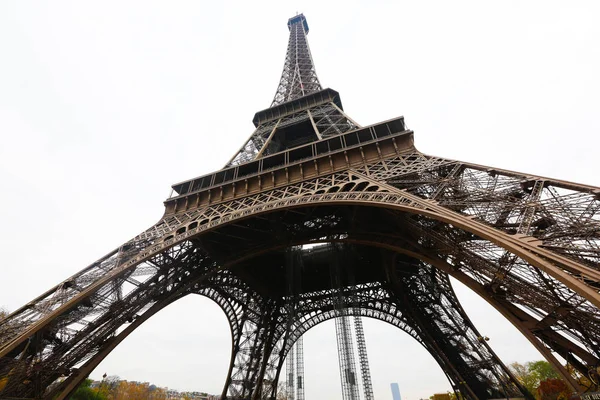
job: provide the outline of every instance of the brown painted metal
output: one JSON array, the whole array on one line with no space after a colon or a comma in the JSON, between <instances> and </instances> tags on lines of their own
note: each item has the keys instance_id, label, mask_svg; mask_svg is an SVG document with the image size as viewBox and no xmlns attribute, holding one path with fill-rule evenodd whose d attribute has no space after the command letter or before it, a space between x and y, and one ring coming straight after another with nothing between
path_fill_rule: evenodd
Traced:
<instances>
[{"instance_id":1,"label":"brown painted metal","mask_svg":"<svg viewBox=\"0 0 600 400\"><path fill-rule=\"evenodd\" d=\"M345 287L350 314L380 319L406 331L432 354L456 390L470 399L527 394L486 343L477 341L478 333L453 293L448 276L458 279L496 308L551 362L575 393L582 390L556 357L566 359L578 372L596 379L600 362L600 188L426 155L414 148L413 135L401 117L362 128L345 114L337 92L320 88L306 40L307 25L303 16L290 19L290 50L301 49L298 61L288 54L280 86L272 107L255 115L256 130L223 170L173 185L175 195L165 201L165 214L158 223L0 321L0 376L9 380L0 397L64 398L131 332L166 305L192 292L214 299L228 316L232 338L231 363L222 396L232 398L274 397L283 359L299 335L324 320L335 317L334 303L339 294L319 274L320 256L307 250L301 253L314 268L302 278L304 294L298 297L293 319L283 311L289 303L277 262L286 249L304 244L337 243L342 258L361 260L350 262L359 281ZM461 337L455 327L468 327Z\"/></svg>"}]
</instances>

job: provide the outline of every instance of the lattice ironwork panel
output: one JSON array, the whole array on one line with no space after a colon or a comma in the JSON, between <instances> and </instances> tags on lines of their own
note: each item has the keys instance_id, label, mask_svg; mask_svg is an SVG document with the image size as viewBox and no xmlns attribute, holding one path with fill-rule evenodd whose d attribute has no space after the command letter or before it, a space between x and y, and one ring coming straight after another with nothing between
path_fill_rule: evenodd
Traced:
<instances>
[{"instance_id":1,"label":"lattice ironwork panel","mask_svg":"<svg viewBox=\"0 0 600 400\"><path fill-rule=\"evenodd\" d=\"M321 86L318 79L306 37L308 30L308 26L306 20L302 14L292 18L288 21L288 25L290 32L288 46L283 70L279 85L273 100L271 107L303 96L321 90Z\"/></svg>"},{"instance_id":2,"label":"lattice ironwork panel","mask_svg":"<svg viewBox=\"0 0 600 400\"><path fill-rule=\"evenodd\" d=\"M300 165L301 180L275 182L276 172L288 177L287 165L270 165L272 188L230 197L234 200L208 198L204 206L186 205L186 211L171 210L156 224L19 309L0 322L0 397L64 399L125 336L167 305L193 292L213 299L227 314L233 337L231 365L222 396L243 399L275 396L284 358L305 331L330 318L349 315L377 318L404 330L426 348L444 370L456 391L469 399L515 396L522 390L466 316L449 284L449 275L461 281L494 306L532 342L576 392L582 390L555 356L565 358L576 370L598 383L600 366L600 188L425 155L416 150L403 122L363 128L348 146L340 139L343 152L325 154L311 151L297 155L303 164L314 163L315 174L306 179ZM308 26L302 14L289 19L290 35L284 68L272 105L255 119L256 130L227 165L238 165L304 143L343 134L360 127L342 111L337 91L321 90L306 38ZM364 251L364 257L355 257L356 281L327 286L315 258L318 252L299 250L303 244L334 243L345 251ZM302 286L286 292L282 252L291 247L310 260L312 272L302 277ZM256 265L268 265L272 273L266 274ZM368 141L358 141L360 132Z\"/></svg>"}]
</instances>

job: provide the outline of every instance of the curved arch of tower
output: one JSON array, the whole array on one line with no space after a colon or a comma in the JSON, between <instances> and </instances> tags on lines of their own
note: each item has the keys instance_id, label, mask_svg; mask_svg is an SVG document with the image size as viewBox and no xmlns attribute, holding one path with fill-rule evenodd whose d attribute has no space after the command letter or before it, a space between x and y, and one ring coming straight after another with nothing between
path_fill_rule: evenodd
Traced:
<instances>
[{"instance_id":1,"label":"curved arch of tower","mask_svg":"<svg viewBox=\"0 0 600 400\"><path fill-rule=\"evenodd\" d=\"M405 331L429 351L447 376L454 390L470 400L515 397L531 398L481 336L460 305L448 278L457 278L499 311L535 346L558 371L574 393L598 389L600 353L600 188L426 155L417 150L402 117L363 127L345 114L338 92L320 86L307 42L308 24L302 14L288 20L290 35L282 76L271 106L254 116L255 130L222 170L173 185L174 195L165 201L165 214L155 225L33 300L0 321L0 398L63 399L128 335L162 308L188 294L201 294L216 301L229 319L232 336L231 362L221 397L232 399L274 398L286 355L306 330L328 319L347 315L380 319ZM561 360L597 384L590 388L581 388L568 372Z\"/></svg>"}]
</instances>

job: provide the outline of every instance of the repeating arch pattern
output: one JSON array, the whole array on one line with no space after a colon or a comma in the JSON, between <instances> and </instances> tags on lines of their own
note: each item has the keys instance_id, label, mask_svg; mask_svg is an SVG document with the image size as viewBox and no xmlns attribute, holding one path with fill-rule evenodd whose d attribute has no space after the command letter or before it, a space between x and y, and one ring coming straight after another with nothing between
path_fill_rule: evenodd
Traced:
<instances>
[{"instance_id":1,"label":"repeating arch pattern","mask_svg":"<svg viewBox=\"0 0 600 400\"><path fill-rule=\"evenodd\" d=\"M583 373L591 373L597 364L598 317L594 268L589 262L577 264L574 259L589 257L590 250L586 248L578 255L572 250L567 254L556 250L556 246L541 246L523 236L499 229L477 215L468 217L446 205L400 185L397 173L389 183L377 181L376 165L369 168L369 176L353 171L332 174L232 201L167 216L155 226L13 314L0 325L4 342L2 367L6 374L32 376L31 369L18 367L32 362L57 365L56 371L68 375L73 365L88 358L89 346L109 331L119 333L119 327L134 316L136 311L153 306L152 297L180 284L196 272L183 270L177 260L181 257L195 257L206 274L226 268L235 258L205 238L224 227L240 227L250 218L279 210L313 209L343 205L347 208L363 205L390 209L390 215L399 215L402 232L413 232L400 240L416 242L430 257L440 258L440 254L432 254L433 245L445 244L444 259L458 271L481 283L484 288L500 288L492 297L506 308L511 304L534 304L522 295L506 298L506 292L523 293L534 284L543 284L563 295L546 298L544 310L536 307L538 314L519 315L520 320L538 321L531 334L562 356L567 356ZM596 197L592 193L567 197L589 202L585 209L589 216L583 223L594 226ZM325 230L335 218L334 214L321 217L313 228ZM111 320L98 317L109 310L119 310L124 318ZM56 376L37 374L42 388ZM384 231L382 240L398 240L397 236ZM524 274L540 276L538 280L514 278ZM521 215L533 215L528 207L523 207ZM420 235L428 237L429 244L417 241ZM596 245L592 237L587 237L589 249ZM67 356L59 362L70 346L81 351L69 351ZM429 162L426 157L417 157L413 162ZM556 334L555 325L568 335ZM299 228L287 225L288 234ZM574 238L571 248L575 248L580 239ZM566 313L564 304L571 304ZM51 320L53 328L46 328Z\"/></svg>"},{"instance_id":2,"label":"repeating arch pattern","mask_svg":"<svg viewBox=\"0 0 600 400\"><path fill-rule=\"evenodd\" d=\"M282 77L271 107L254 115L255 130L222 171L172 186L177 194L165 202L166 214L155 225L54 287L0 321L0 397L64 399L104 356L152 315L188 293L198 293L216 300L228 317L232 334L232 358L222 397L259 399L265 395L273 398L284 356L297 335L334 313L332 288L328 286L323 259L310 261L302 295L296 303L294 330L290 331L283 285L281 252L301 243L335 243L345 250L341 254L361 254L359 266L354 266L357 282L342 288L357 313L366 313L394 323L420 341L437 360L457 392L472 400L517 395L522 389L476 331L453 293L448 276L461 280L500 311L539 349L561 374L574 393L583 391L557 358L556 354L597 384L600 378L600 188L425 155L414 148L413 137L401 118L362 128L344 113L338 93L330 89L321 90L307 42L308 23L302 14L289 19L290 39Z\"/></svg>"}]
</instances>

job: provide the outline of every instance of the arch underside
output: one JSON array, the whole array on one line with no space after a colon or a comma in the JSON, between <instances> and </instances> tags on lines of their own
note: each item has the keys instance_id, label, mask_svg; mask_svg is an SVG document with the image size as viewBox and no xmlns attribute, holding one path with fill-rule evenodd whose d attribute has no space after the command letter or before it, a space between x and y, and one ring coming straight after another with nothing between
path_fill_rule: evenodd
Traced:
<instances>
[{"instance_id":1,"label":"arch underside","mask_svg":"<svg viewBox=\"0 0 600 400\"><path fill-rule=\"evenodd\" d=\"M456 389L470 398L490 398L515 387L506 371L470 323L448 285L448 275L457 278L493 305L541 350L550 348L583 374L593 374L599 363L600 313L597 306L598 280L598 196L550 185L539 179L525 179L468 165L409 155L361 170L338 173L237 200L166 216L157 225L14 313L0 324L0 376L6 377L2 396L36 398L69 392L138 322L189 292L207 295L219 303L230 319L233 340L231 369L224 392L233 397L255 395L273 388L287 350L297 335L324 319L334 315L333 307L303 312L300 302L292 335L287 335L284 285L271 271L281 268L284 250L303 243L340 242L347 250L366 254L365 263L377 267L357 269L357 284L346 288L357 313L385 320L407 331L432 353ZM319 286L318 273L312 282L303 277L303 290L314 295L328 289ZM62 384L51 386L62 377L66 378ZM470 327L467 333L457 327Z\"/></svg>"},{"instance_id":2,"label":"arch underside","mask_svg":"<svg viewBox=\"0 0 600 400\"><path fill-rule=\"evenodd\" d=\"M403 330L419 341L434 357L448 376L455 389L464 392L469 389L468 397L490 398L507 395L514 396L520 393L518 388L513 384L504 367L485 344L462 310L451 288L446 274L411 258L395 259L392 254L366 248L345 246L343 252L338 251L336 259L343 259L343 270L347 272L351 270L356 278L364 283L344 286L342 297L349 314L370 317L387 322ZM239 316L229 319L235 321L243 320L251 327L243 331L253 333L242 338L234 336L234 349L248 358L235 358L230 376L232 380L227 388L231 398L249 398L259 391L275 397L278 379L284 357L298 337L317 324L340 315L335 307L340 295L337 290L323 284L323 288L312 288L293 299L293 311L289 309L290 299L284 295L282 301L262 308L262 319L259 313L260 307L251 312L255 318ZM316 255L314 250L305 255L303 274L328 276L329 272L327 249L320 249ZM264 257L251 262L272 273L283 263L284 255L270 253ZM391 276L390 280L373 281L359 272L365 268L374 269L381 278L386 275ZM264 350L266 346L271 355L267 358L256 356L256 362L249 356L251 348ZM251 267L246 265L237 267L244 276ZM311 287L316 282L302 281L302 287ZM256 386L263 379L263 387ZM269 288L263 295L272 292ZM236 345L240 340L244 344Z\"/></svg>"},{"instance_id":3,"label":"arch underside","mask_svg":"<svg viewBox=\"0 0 600 400\"><path fill-rule=\"evenodd\" d=\"M463 311L451 287L447 274L410 257L400 257L389 251L363 246L348 245L340 247L336 258L343 260L343 270L353 270L359 283L343 288L344 308L348 309L347 315L357 315L378 319L391 324L408 333L429 351L445 372L454 388L470 398L496 398L500 396L520 396L520 390L511 379L503 365L484 342ZM298 337L317 324L338 316L335 304L339 297L337 290L330 288L302 293L294 304L294 321L289 320L288 298L269 295L264 290L255 291L252 282L243 278L252 265L272 271L286 261L284 252L267 253L234 268L220 270L213 274L206 274L192 285L179 285L175 283L193 279L186 271L195 268L199 260L193 245L182 246L174 259L181 269L170 277L153 304L159 306L158 310L187 294L198 294L211 298L221 307L229 319L232 336L232 362L223 395L232 398L245 399L264 394L275 396L278 378L285 356ZM86 345L73 350L94 348L111 340L122 340L117 330L99 341L97 336L88 336ZM149 306L139 308L132 305L126 310L113 310L122 316L133 315L126 322L137 320ZM376 269L381 282L366 282L362 268ZM108 353L96 352L85 363L98 364ZM324 268L305 261L305 268ZM317 264L329 261L326 251ZM58 385L48 396L61 392ZM52 380L52 375L38 377ZM268 258L272 265L264 266ZM383 281L386 274L391 279ZM315 258L314 254L309 254L308 258ZM131 314L137 309L139 314ZM64 358L59 368L64 365Z\"/></svg>"}]
</instances>

